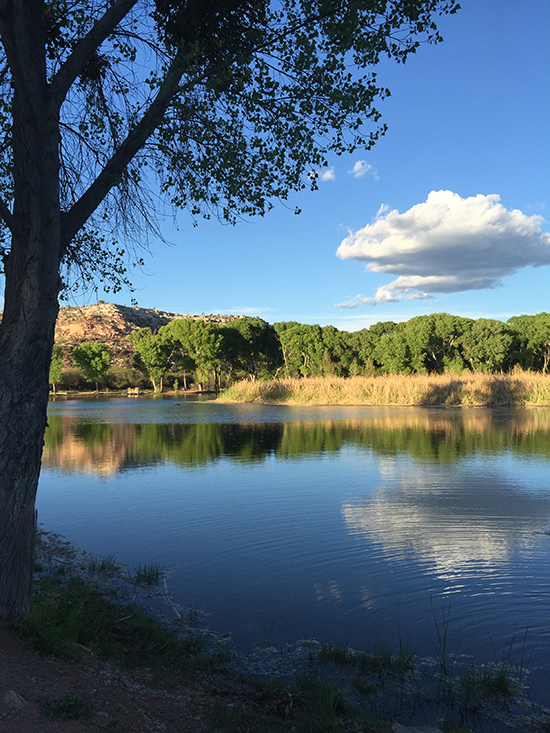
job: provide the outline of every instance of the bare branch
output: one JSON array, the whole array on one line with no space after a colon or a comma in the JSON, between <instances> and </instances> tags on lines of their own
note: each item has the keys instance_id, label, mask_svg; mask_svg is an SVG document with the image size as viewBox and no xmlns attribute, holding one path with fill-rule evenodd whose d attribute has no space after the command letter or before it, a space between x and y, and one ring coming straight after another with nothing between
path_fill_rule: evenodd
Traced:
<instances>
[{"instance_id":1,"label":"bare branch","mask_svg":"<svg viewBox=\"0 0 550 733\"><path fill-rule=\"evenodd\" d=\"M136 4L138 0L116 0L84 38L80 41L55 75L51 82L51 94L59 108L71 86L93 53L112 32L120 22Z\"/></svg>"},{"instance_id":2,"label":"bare branch","mask_svg":"<svg viewBox=\"0 0 550 733\"><path fill-rule=\"evenodd\" d=\"M63 239L66 247L77 232L99 205L111 188L117 184L126 168L136 154L140 150L157 127L174 97L180 90L179 83L185 67L184 62L184 52L179 50L171 64L155 98L137 125L131 130L126 138L112 156L95 180L80 198L62 218Z\"/></svg>"}]
</instances>

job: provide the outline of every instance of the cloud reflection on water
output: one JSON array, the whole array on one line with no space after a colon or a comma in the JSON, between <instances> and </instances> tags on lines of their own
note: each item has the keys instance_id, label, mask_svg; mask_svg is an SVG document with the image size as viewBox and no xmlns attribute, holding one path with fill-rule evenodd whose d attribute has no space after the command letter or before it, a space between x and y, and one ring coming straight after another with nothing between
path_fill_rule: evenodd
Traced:
<instances>
[{"instance_id":1,"label":"cloud reflection on water","mask_svg":"<svg viewBox=\"0 0 550 733\"><path fill-rule=\"evenodd\" d=\"M384 461L384 484L367 498L343 502L342 511L349 534L362 536L371 543L377 543L390 563L397 563L413 556L420 562L428 565L432 574L455 585L461 579L487 573L497 566L502 567L515 556L531 547L535 534L543 531L550 518L550 492L529 491L518 481L504 476L495 465L495 458L473 464L449 467L444 478L430 467L408 461Z\"/></svg>"}]
</instances>

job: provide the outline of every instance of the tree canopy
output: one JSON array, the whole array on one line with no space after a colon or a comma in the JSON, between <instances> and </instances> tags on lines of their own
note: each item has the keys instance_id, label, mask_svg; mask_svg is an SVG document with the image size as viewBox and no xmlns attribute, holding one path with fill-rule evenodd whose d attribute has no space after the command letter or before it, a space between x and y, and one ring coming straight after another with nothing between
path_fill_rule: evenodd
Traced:
<instances>
[{"instance_id":1,"label":"tree canopy","mask_svg":"<svg viewBox=\"0 0 550 733\"><path fill-rule=\"evenodd\" d=\"M96 392L99 391L99 382L103 381L106 376L112 361L112 352L110 348L104 344L95 342L88 342L74 348L72 354L72 358L76 366L81 369L84 376L87 380L95 383L96 388Z\"/></svg>"},{"instance_id":2,"label":"tree canopy","mask_svg":"<svg viewBox=\"0 0 550 733\"><path fill-rule=\"evenodd\" d=\"M171 361L172 349L171 345L157 334L153 334L148 328L143 328L128 335L135 348L136 352L133 365L150 379L155 392L159 391L162 392L163 378L170 366Z\"/></svg>"}]
</instances>

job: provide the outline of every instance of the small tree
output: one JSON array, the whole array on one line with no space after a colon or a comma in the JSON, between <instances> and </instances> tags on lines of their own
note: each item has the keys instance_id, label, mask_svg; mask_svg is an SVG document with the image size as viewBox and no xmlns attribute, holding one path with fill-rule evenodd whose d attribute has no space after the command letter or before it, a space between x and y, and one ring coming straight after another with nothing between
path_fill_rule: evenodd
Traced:
<instances>
[{"instance_id":1,"label":"small tree","mask_svg":"<svg viewBox=\"0 0 550 733\"><path fill-rule=\"evenodd\" d=\"M136 354L134 358L134 366L145 374L150 380L156 393L158 391L162 392L163 386L163 377L170 367L172 350L172 345L159 334L154 334L146 327L132 333L128 337L132 342L136 350Z\"/></svg>"},{"instance_id":2,"label":"small tree","mask_svg":"<svg viewBox=\"0 0 550 733\"><path fill-rule=\"evenodd\" d=\"M52 357L50 365L49 376L49 380L54 396L56 393L56 385L60 384L62 380L62 366L63 358L62 347L59 345L54 345L52 353Z\"/></svg>"},{"instance_id":3,"label":"small tree","mask_svg":"<svg viewBox=\"0 0 550 733\"><path fill-rule=\"evenodd\" d=\"M219 327L215 324L199 319L176 319L160 330L164 337L173 344L177 363L192 363L195 370L195 377L202 387L202 383L213 377L214 388L219 390L219 380L223 339Z\"/></svg>"},{"instance_id":4,"label":"small tree","mask_svg":"<svg viewBox=\"0 0 550 733\"><path fill-rule=\"evenodd\" d=\"M73 363L80 369L87 380L96 384L96 392L99 392L99 382L104 380L110 367L112 360L112 350L103 343L88 342L74 348L72 355Z\"/></svg>"}]
</instances>

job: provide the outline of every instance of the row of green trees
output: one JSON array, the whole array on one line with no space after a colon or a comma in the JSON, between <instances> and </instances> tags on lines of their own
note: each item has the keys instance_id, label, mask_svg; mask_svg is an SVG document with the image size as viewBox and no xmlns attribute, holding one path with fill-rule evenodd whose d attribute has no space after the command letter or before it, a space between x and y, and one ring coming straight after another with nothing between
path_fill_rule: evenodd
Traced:
<instances>
[{"instance_id":1,"label":"row of green trees","mask_svg":"<svg viewBox=\"0 0 550 733\"><path fill-rule=\"evenodd\" d=\"M240 318L223 325L192 319L178 319L163 327L155 334L144 328L129 335L135 349L134 367L149 379L155 391L161 391L166 373L177 374L185 390L190 380L204 387L218 389L242 378L260 379L277 377L338 376L459 372L467 369L474 371L507 371L518 365L525 369L547 372L550 364L550 314L524 315L510 318L507 323L490 319L472 319L438 313L413 318L406 322L381 322L356 332L341 331L334 327L285 322L269 324L259 318ZM97 385L104 380L111 365L112 353L104 344L90 343L74 348L72 355L73 361L88 381ZM60 382L62 355L60 346L54 348L50 380L54 385Z\"/></svg>"},{"instance_id":2,"label":"row of green trees","mask_svg":"<svg viewBox=\"0 0 550 733\"><path fill-rule=\"evenodd\" d=\"M466 369L485 372L507 371L518 365L525 369L547 372L550 362L550 314L525 315L510 318L507 323L491 319L472 319L438 313L413 318L406 322L380 322L367 329L349 333L340 331L332 326L321 327L294 323L279 323L274 326L280 340L284 364L284 372L289 376L368 375L389 373L398 374L460 372Z\"/></svg>"}]
</instances>

